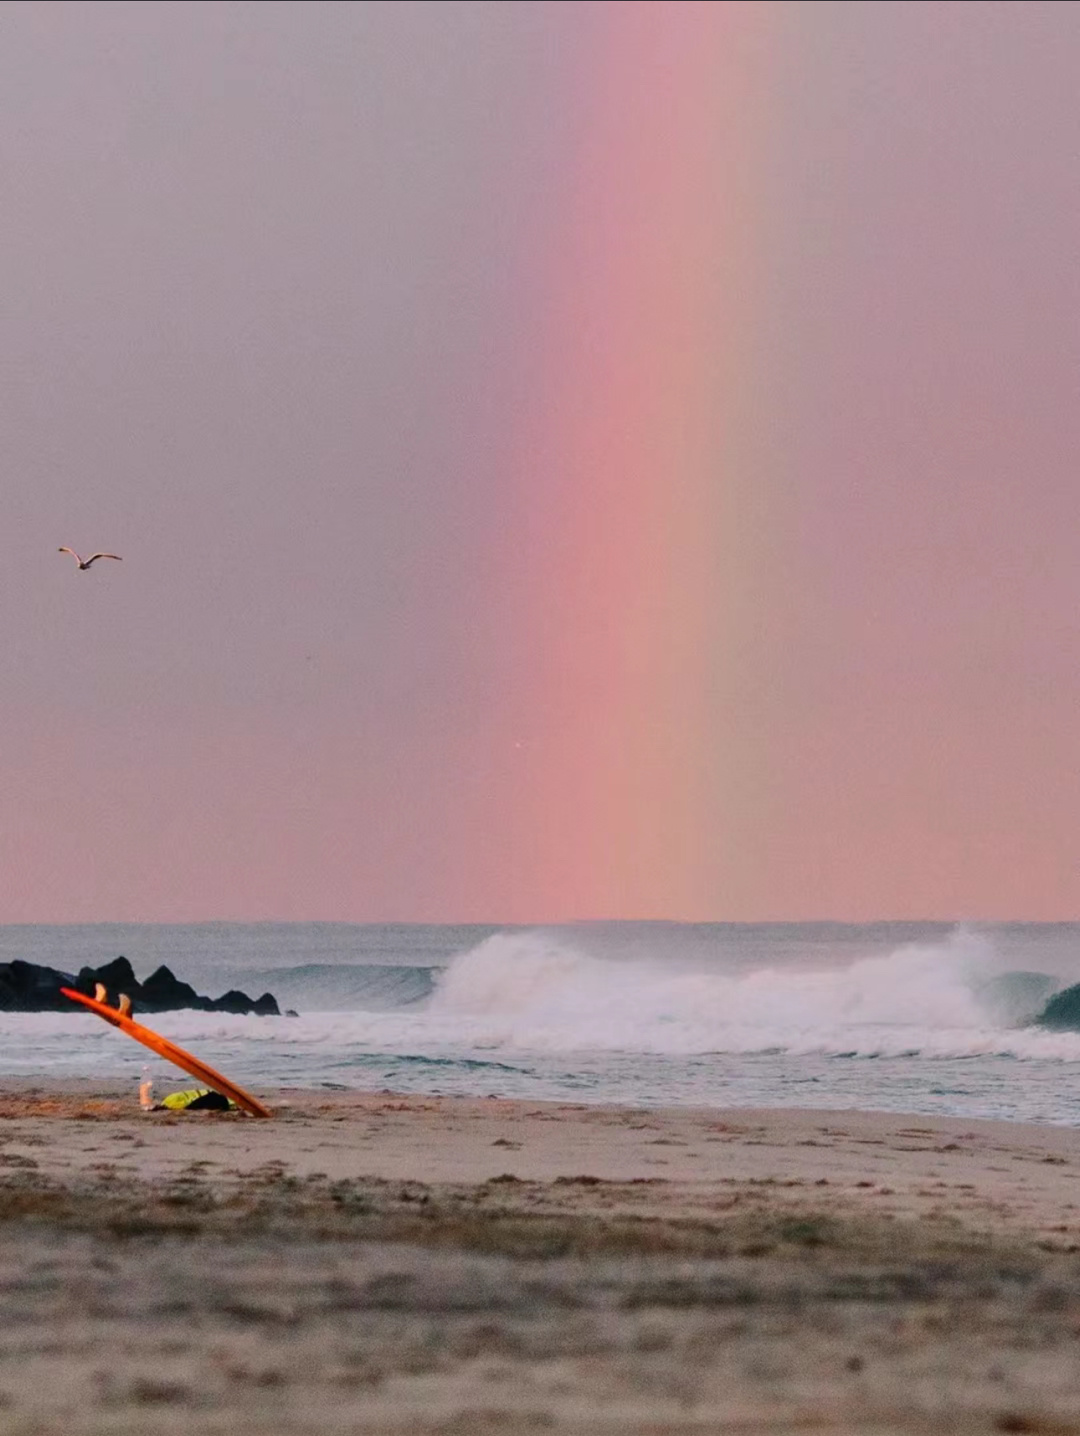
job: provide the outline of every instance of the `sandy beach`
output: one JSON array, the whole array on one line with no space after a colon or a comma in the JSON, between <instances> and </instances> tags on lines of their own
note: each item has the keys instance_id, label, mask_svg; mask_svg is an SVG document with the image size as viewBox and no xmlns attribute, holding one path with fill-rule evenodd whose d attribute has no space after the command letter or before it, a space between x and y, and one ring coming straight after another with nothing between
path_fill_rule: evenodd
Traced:
<instances>
[{"instance_id":1,"label":"sandy beach","mask_svg":"<svg viewBox=\"0 0 1080 1436\"><path fill-rule=\"evenodd\" d=\"M273 1122L230 1115L141 1113L130 1089L7 1083L0 1091L0 1433L485 1433L1080 1431L1080 1144L1067 1128L810 1111L634 1111L499 1101L283 1091L272 1094Z\"/></svg>"}]
</instances>

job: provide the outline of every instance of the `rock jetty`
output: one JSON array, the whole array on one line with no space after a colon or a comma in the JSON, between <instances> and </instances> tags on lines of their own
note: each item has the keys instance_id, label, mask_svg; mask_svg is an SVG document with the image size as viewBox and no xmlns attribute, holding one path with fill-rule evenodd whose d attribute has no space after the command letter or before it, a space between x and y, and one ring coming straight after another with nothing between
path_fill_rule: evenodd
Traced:
<instances>
[{"instance_id":1,"label":"rock jetty","mask_svg":"<svg viewBox=\"0 0 1080 1436\"><path fill-rule=\"evenodd\" d=\"M279 1016L278 1001L268 992L254 1000L241 991L231 990L216 999L201 995L190 985L179 979L163 964L142 983L137 979L127 958L121 956L99 968L84 967L75 975L49 967L18 960L0 964L0 1012L69 1012L82 1009L61 993L61 987L69 987L92 996L98 983L104 985L110 1002L115 1003L122 992L130 997L136 1014L149 1014L188 1009L200 1011Z\"/></svg>"}]
</instances>

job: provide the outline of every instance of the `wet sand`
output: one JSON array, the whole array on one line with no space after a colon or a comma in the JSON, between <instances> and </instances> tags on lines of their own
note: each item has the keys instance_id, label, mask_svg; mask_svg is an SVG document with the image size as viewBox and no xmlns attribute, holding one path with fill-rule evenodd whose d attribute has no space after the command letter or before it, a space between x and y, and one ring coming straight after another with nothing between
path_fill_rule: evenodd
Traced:
<instances>
[{"instance_id":1,"label":"wet sand","mask_svg":"<svg viewBox=\"0 0 1080 1436\"><path fill-rule=\"evenodd\" d=\"M220 1114L141 1114L130 1090L8 1083L0 1087L0 1433L471 1433L896 1432L1080 1432L1080 1143L1070 1129L832 1112L632 1111L530 1103L303 1092L272 1093L273 1122Z\"/></svg>"}]
</instances>

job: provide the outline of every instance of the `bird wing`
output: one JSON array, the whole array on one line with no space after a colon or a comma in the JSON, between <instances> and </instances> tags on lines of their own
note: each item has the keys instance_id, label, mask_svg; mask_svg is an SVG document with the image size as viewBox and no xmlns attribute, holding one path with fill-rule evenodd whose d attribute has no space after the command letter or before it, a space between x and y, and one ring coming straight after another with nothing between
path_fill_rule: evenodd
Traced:
<instances>
[{"instance_id":1,"label":"bird wing","mask_svg":"<svg viewBox=\"0 0 1080 1436\"><path fill-rule=\"evenodd\" d=\"M85 566L88 567L99 558L107 558L121 561L121 556L108 553L96 553L85 560Z\"/></svg>"},{"instance_id":2,"label":"bird wing","mask_svg":"<svg viewBox=\"0 0 1080 1436\"><path fill-rule=\"evenodd\" d=\"M58 549L58 552L66 552L75 557L77 561L81 563L79 556L74 550L67 546L63 546Z\"/></svg>"}]
</instances>

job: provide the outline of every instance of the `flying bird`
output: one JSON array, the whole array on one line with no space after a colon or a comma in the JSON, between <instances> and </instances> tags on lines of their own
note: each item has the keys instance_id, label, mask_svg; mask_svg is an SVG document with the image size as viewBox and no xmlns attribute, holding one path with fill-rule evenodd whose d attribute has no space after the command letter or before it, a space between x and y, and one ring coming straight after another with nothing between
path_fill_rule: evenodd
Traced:
<instances>
[{"instance_id":1,"label":"flying bird","mask_svg":"<svg viewBox=\"0 0 1080 1436\"><path fill-rule=\"evenodd\" d=\"M57 551L71 554L75 559L78 565L79 570L87 570L98 558L106 558L121 561L121 556L108 553L96 553L84 560L72 549L63 545Z\"/></svg>"}]
</instances>

